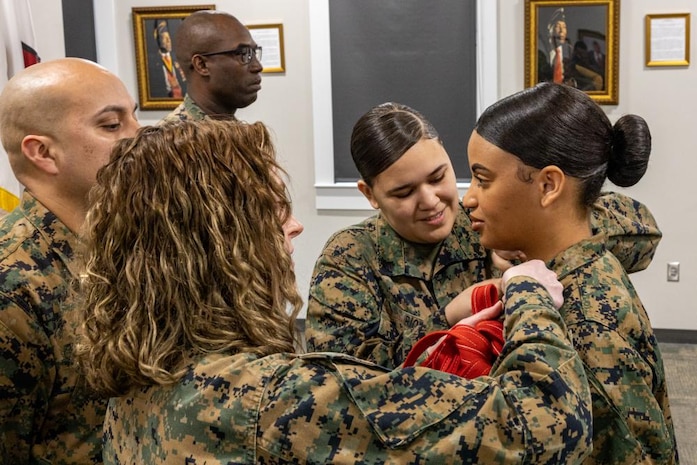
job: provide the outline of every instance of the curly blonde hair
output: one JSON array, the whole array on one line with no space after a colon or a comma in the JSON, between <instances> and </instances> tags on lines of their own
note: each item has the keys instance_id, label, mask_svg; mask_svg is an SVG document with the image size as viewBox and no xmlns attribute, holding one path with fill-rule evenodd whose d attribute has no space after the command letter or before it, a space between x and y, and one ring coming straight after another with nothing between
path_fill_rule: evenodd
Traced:
<instances>
[{"instance_id":1,"label":"curly blonde hair","mask_svg":"<svg viewBox=\"0 0 697 465\"><path fill-rule=\"evenodd\" d=\"M81 335L76 353L91 386L99 392L111 396L123 394L136 386L175 384L184 374L191 359L209 353L253 353L260 356L293 351L297 338L293 323L301 305L290 255L284 248L283 224L291 213L291 205L268 131L263 124L208 120L200 122L180 122L141 129L134 138L117 142L110 162L99 171L84 229L84 271L81 276Z\"/></svg>"}]
</instances>

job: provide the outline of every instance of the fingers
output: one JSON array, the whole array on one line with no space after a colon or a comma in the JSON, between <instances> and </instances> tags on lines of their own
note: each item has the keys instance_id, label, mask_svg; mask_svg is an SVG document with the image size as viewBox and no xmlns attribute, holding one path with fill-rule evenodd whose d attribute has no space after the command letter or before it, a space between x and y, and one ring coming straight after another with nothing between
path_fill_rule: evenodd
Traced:
<instances>
[{"instance_id":1,"label":"fingers","mask_svg":"<svg viewBox=\"0 0 697 465\"><path fill-rule=\"evenodd\" d=\"M474 327L478 323L482 321L490 320L498 318L502 312L503 308L503 303L499 300L493 305L487 308L481 310L475 314L467 317L460 320L457 324L463 324Z\"/></svg>"},{"instance_id":2,"label":"fingers","mask_svg":"<svg viewBox=\"0 0 697 465\"><path fill-rule=\"evenodd\" d=\"M523 262L527 261L527 258L523 252L519 251L495 250L492 253L492 262L496 268L502 271L506 271L510 267L514 266L514 262Z\"/></svg>"},{"instance_id":3,"label":"fingers","mask_svg":"<svg viewBox=\"0 0 697 465\"><path fill-rule=\"evenodd\" d=\"M512 267L514 263L504 258L496 252L493 252L491 256L492 258L492 263L494 267L503 272Z\"/></svg>"},{"instance_id":4,"label":"fingers","mask_svg":"<svg viewBox=\"0 0 697 465\"><path fill-rule=\"evenodd\" d=\"M472 315L472 295L474 288L488 284L496 285L499 295L503 294L502 282L501 278L490 278L470 286L457 295L445 308L445 314L448 324L452 326L456 324L461 320Z\"/></svg>"}]
</instances>

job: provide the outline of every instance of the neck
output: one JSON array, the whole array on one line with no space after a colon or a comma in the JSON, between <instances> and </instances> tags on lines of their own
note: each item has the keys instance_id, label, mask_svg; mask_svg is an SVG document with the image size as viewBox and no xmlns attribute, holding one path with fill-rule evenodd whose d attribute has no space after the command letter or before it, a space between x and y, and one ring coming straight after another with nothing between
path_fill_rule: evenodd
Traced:
<instances>
[{"instance_id":1,"label":"neck","mask_svg":"<svg viewBox=\"0 0 697 465\"><path fill-rule=\"evenodd\" d=\"M212 116L216 115L227 116L234 116L237 108L229 108L216 101L205 94L201 94L194 89L189 89L189 94L191 98L201 109L206 115Z\"/></svg>"},{"instance_id":2,"label":"neck","mask_svg":"<svg viewBox=\"0 0 697 465\"><path fill-rule=\"evenodd\" d=\"M568 248L575 244L592 236L589 217L587 215L583 218L575 218L557 219L553 222L549 222L540 227L535 231L531 231L530 237L534 238L530 245L523 251L528 259L539 259L547 262Z\"/></svg>"},{"instance_id":3,"label":"neck","mask_svg":"<svg viewBox=\"0 0 697 465\"><path fill-rule=\"evenodd\" d=\"M87 209L87 202L78 202L64 195L58 195L54 192L48 192L41 189L33 189L27 186L27 190L45 207L50 211L69 229L74 233L78 234L85 220Z\"/></svg>"}]
</instances>

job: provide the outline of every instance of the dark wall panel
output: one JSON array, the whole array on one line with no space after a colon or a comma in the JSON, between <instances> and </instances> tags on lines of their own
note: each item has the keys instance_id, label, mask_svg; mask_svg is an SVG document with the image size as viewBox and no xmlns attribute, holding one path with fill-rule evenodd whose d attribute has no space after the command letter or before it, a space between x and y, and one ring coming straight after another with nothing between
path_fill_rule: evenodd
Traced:
<instances>
[{"instance_id":1,"label":"dark wall panel","mask_svg":"<svg viewBox=\"0 0 697 465\"><path fill-rule=\"evenodd\" d=\"M436 127L453 162L458 179L465 180L471 178L467 165L466 147L476 116L476 2L459 0L329 0L331 52L335 182L354 181L359 177L350 156L350 135L354 122L373 106L386 101L394 101L409 105L424 114Z\"/></svg>"},{"instance_id":2,"label":"dark wall panel","mask_svg":"<svg viewBox=\"0 0 697 465\"><path fill-rule=\"evenodd\" d=\"M63 16L65 48L67 57L77 57L97 61L96 44L94 22L94 13L92 0L63 0Z\"/></svg>"}]
</instances>

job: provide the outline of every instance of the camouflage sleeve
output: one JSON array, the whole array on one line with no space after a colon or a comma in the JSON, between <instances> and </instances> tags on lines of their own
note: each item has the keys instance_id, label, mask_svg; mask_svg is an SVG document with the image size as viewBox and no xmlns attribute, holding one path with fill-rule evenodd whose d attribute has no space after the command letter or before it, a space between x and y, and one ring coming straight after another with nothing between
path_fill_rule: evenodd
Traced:
<instances>
[{"instance_id":1,"label":"camouflage sleeve","mask_svg":"<svg viewBox=\"0 0 697 465\"><path fill-rule=\"evenodd\" d=\"M659 344L655 337L650 321L630 280L615 258L606 253L604 258L590 263L564 278L566 302L570 304L567 310L566 321L574 337L574 343L585 363L591 389L593 393L594 439L593 457L596 463L611 463L619 465L642 463L670 464L677 463L674 429L666 383L666 377Z\"/></svg>"},{"instance_id":2,"label":"camouflage sleeve","mask_svg":"<svg viewBox=\"0 0 697 465\"><path fill-rule=\"evenodd\" d=\"M345 231L331 237L315 265L309 293L305 334L309 351L325 351L346 353L388 368L395 368L403 362L409 350L418 339L436 327L440 329L447 325L443 311L436 312L428 321L406 321L402 315L392 315L390 297L380 286L380 282L370 258L364 257L363 251L369 246L361 243L359 238L350 231Z\"/></svg>"},{"instance_id":3,"label":"camouflage sleeve","mask_svg":"<svg viewBox=\"0 0 697 465\"><path fill-rule=\"evenodd\" d=\"M54 359L47 341L37 340L37 335L42 334L33 328L34 324L22 309L4 295L0 294L0 464L30 463L31 447L34 441L35 422L46 417L49 399L52 388L52 381L44 362Z\"/></svg>"},{"instance_id":4,"label":"camouflage sleeve","mask_svg":"<svg viewBox=\"0 0 697 465\"><path fill-rule=\"evenodd\" d=\"M618 464L652 463L669 464L676 463L676 442L663 372L658 373L635 348L631 346L623 336L589 320L574 330L581 344L587 348L584 359L598 362L587 367L590 385L594 390L593 402L594 422L594 457L601 463L606 461Z\"/></svg>"},{"instance_id":5,"label":"camouflage sleeve","mask_svg":"<svg viewBox=\"0 0 697 465\"><path fill-rule=\"evenodd\" d=\"M394 366L394 347L400 343L401 338L388 318L382 319L383 298L373 271L361 257L361 250L350 233L339 234L330 239L315 265L309 293L306 326L306 338L308 351L326 351L346 353L385 366Z\"/></svg>"},{"instance_id":6,"label":"camouflage sleeve","mask_svg":"<svg viewBox=\"0 0 697 465\"><path fill-rule=\"evenodd\" d=\"M593 234L605 234L607 239L606 247L618 258L627 272L631 273L643 270L650 264L662 235L652 214L645 205L623 194L610 192L601 195L592 208L591 223Z\"/></svg>"},{"instance_id":7,"label":"camouflage sleeve","mask_svg":"<svg viewBox=\"0 0 697 465\"><path fill-rule=\"evenodd\" d=\"M308 354L281 368L270 378L259 406L257 436L257 460L261 463L440 463L578 463L590 452L590 394L581 362L568 341L566 328L547 293L535 282L523 277L511 279L507 292L506 346L492 376L469 380L426 368L406 368L384 372L348 357Z\"/></svg>"}]
</instances>

